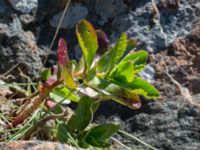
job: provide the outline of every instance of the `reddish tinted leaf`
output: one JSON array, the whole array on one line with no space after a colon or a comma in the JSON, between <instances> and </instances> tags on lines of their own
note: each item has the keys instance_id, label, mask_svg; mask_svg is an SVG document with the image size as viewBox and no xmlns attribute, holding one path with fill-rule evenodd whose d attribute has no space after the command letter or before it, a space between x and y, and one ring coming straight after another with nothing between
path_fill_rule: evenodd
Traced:
<instances>
[{"instance_id":1,"label":"reddish tinted leaf","mask_svg":"<svg viewBox=\"0 0 200 150\"><path fill-rule=\"evenodd\" d=\"M110 46L110 42L106 34L101 30L97 30L97 32L96 30L97 36L99 48L101 51L103 49L104 50L109 48Z\"/></svg>"},{"instance_id":2,"label":"reddish tinted leaf","mask_svg":"<svg viewBox=\"0 0 200 150\"><path fill-rule=\"evenodd\" d=\"M50 77L47 81L46 81L49 86L51 86L55 84L57 80L57 77L55 76Z\"/></svg>"},{"instance_id":3,"label":"reddish tinted leaf","mask_svg":"<svg viewBox=\"0 0 200 150\"><path fill-rule=\"evenodd\" d=\"M69 61L68 53L66 44L65 40L61 38L59 41L58 46L57 56L58 58L58 64L60 65L64 65L68 63Z\"/></svg>"},{"instance_id":4,"label":"reddish tinted leaf","mask_svg":"<svg viewBox=\"0 0 200 150\"><path fill-rule=\"evenodd\" d=\"M133 107L137 109L139 109L141 107L141 103L140 102L132 104L132 108Z\"/></svg>"},{"instance_id":5,"label":"reddish tinted leaf","mask_svg":"<svg viewBox=\"0 0 200 150\"><path fill-rule=\"evenodd\" d=\"M25 119L24 118L26 117L19 115L21 116L17 116L12 123L12 127L14 127L14 129L17 125L22 123Z\"/></svg>"},{"instance_id":6,"label":"reddish tinted leaf","mask_svg":"<svg viewBox=\"0 0 200 150\"><path fill-rule=\"evenodd\" d=\"M125 90L123 95L124 95L125 102L129 108L135 109L139 109L141 106L141 104L140 97L136 94L132 92L128 91Z\"/></svg>"},{"instance_id":7,"label":"reddish tinted leaf","mask_svg":"<svg viewBox=\"0 0 200 150\"><path fill-rule=\"evenodd\" d=\"M52 112L56 114L59 114L63 112L62 108L58 105L56 105L58 104L50 99L47 99L46 103L45 103L48 109L51 109Z\"/></svg>"},{"instance_id":8,"label":"reddish tinted leaf","mask_svg":"<svg viewBox=\"0 0 200 150\"><path fill-rule=\"evenodd\" d=\"M57 81L57 76L56 75L49 77L49 78L43 85L48 88L49 87L53 86Z\"/></svg>"},{"instance_id":9,"label":"reddish tinted leaf","mask_svg":"<svg viewBox=\"0 0 200 150\"><path fill-rule=\"evenodd\" d=\"M46 101L46 106L51 109L52 108L56 106L56 103L49 99Z\"/></svg>"},{"instance_id":10,"label":"reddish tinted leaf","mask_svg":"<svg viewBox=\"0 0 200 150\"><path fill-rule=\"evenodd\" d=\"M53 75L57 75L58 71L58 66L57 65L53 65L55 66L51 67L51 74Z\"/></svg>"}]
</instances>

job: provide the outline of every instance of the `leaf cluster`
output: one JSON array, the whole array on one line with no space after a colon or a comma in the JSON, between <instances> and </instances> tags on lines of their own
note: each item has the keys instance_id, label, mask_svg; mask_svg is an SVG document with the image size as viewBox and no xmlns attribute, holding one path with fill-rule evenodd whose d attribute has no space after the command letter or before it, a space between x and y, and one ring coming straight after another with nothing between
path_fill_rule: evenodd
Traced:
<instances>
[{"instance_id":1,"label":"leaf cluster","mask_svg":"<svg viewBox=\"0 0 200 150\"><path fill-rule=\"evenodd\" d=\"M92 25L86 20L81 20L76 26L76 33L80 47L81 47L83 55L79 62L69 59L67 45L64 39L60 39L58 46L58 65L53 68L44 70L41 74L41 76L47 86L52 86L54 83L59 81L61 84L52 90L50 94L51 100L58 102L62 100L66 103L72 102L78 102L78 107L77 109L68 121L59 121L58 126L58 139L62 142L70 142L71 136L76 141L78 141L78 145L82 147L94 146L95 147L105 147L109 146L108 139L119 129L119 125L111 124L91 125L93 115L102 101L108 100L112 100L133 109L137 109L141 107L140 96L143 96L148 99L154 99L159 97L160 95L159 91L149 83L137 75L144 69L149 54L143 50L135 51L137 52L132 51L125 55L126 52L129 51L135 47L136 43L134 39L128 39L126 34L124 32L114 46L110 44L109 40L104 32L100 30L96 31ZM104 52L100 57L98 54Z\"/></svg>"}]
</instances>

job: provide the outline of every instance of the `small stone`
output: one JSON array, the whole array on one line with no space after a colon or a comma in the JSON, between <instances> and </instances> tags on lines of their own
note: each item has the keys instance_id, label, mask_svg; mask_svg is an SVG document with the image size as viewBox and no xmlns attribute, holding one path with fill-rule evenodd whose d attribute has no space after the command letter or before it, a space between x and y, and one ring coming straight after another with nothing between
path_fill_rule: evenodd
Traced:
<instances>
[{"instance_id":1,"label":"small stone","mask_svg":"<svg viewBox=\"0 0 200 150\"><path fill-rule=\"evenodd\" d=\"M26 25L34 21L34 17L32 15L28 14L24 14L20 16L20 21L23 22L21 23Z\"/></svg>"},{"instance_id":2,"label":"small stone","mask_svg":"<svg viewBox=\"0 0 200 150\"><path fill-rule=\"evenodd\" d=\"M28 13L32 12L35 8L36 10L38 6L38 1L36 0L9 0L10 3L14 9L23 13Z\"/></svg>"},{"instance_id":3,"label":"small stone","mask_svg":"<svg viewBox=\"0 0 200 150\"><path fill-rule=\"evenodd\" d=\"M154 78L155 72L154 68L150 65L146 65L145 69L139 74L141 77L151 83L154 83Z\"/></svg>"},{"instance_id":4,"label":"small stone","mask_svg":"<svg viewBox=\"0 0 200 150\"><path fill-rule=\"evenodd\" d=\"M62 23L60 28L69 29L74 27L79 20L84 19L87 17L88 13L88 9L82 5L77 3L74 4L70 6L69 7L65 15ZM61 17L63 13L63 11L62 11L57 14L51 19L50 23L52 27L57 27L59 23Z\"/></svg>"},{"instance_id":5,"label":"small stone","mask_svg":"<svg viewBox=\"0 0 200 150\"><path fill-rule=\"evenodd\" d=\"M96 5L95 7L96 13L100 15L102 20L99 21L102 25L104 21L105 23L109 17L110 18L116 17L120 14L126 11L127 8L123 1L124 0L98 0L97 2L96 0Z\"/></svg>"},{"instance_id":6,"label":"small stone","mask_svg":"<svg viewBox=\"0 0 200 150\"><path fill-rule=\"evenodd\" d=\"M8 96L12 94L12 92L8 86L6 86L6 83L4 81L0 80L0 86L1 84L0 89L0 99L3 97L1 96L5 97ZM4 84L5 84L5 85L4 86ZM1 100L1 101L2 101L3 100Z\"/></svg>"}]
</instances>

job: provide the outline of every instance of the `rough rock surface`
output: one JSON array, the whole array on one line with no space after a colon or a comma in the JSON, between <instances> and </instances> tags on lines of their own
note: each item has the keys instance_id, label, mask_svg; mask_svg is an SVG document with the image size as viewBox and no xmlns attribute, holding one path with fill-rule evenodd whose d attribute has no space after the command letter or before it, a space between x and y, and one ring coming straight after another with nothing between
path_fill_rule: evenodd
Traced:
<instances>
[{"instance_id":1,"label":"rough rock surface","mask_svg":"<svg viewBox=\"0 0 200 150\"><path fill-rule=\"evenodd\" d=\"M11 19L11 21L7 24L0 23L0 44L0 62L1 60L0 68L0 72L1 74L5 72L9 69L13 67L15 65L19 63L19 65L24 74L32 76L34 76L38 75L40 68L42 68L41 56L44 56L44 52L43 52L38 48L36 44L36 40L32 32L25 32L22 28L22 27L21 23L19 19L15 14ZM15 77L19 77L19 73L16 72L12 75L15 75Z\"/></svg>"},{"instance_id":2,"label":"rough rock surface","mask_svg":"<svg viewBox=\"0 0 200 150\"><path fill-rule=\"evenodd\" d=\"M176 37L180 36L184 36L190 33L191 29L192 29L194 24L200 17L199 9L200 5L200 1L196 0L191 1L183 0L178 4L170 5L170 3L165 2L164 4L160 2L155 5L154 6L150 0L146 1L142 1L137 3L134 11L129 11L127 15L126 13L120 15L119 17L115 17L113 21L112 26L113 31L111 37L115 40L116 37L123 32L127 32L130 37L135 37L140 43L140 48L144 48L150 51L157 51L162 49L166 47L175 40ZM170 0L165 0L168 1Z\"/></svg>"},{"instance_id":3,"label":"rough rock surface","mask_svg":"<svg viewBox=\"0 0 200 150\"><path fill-rule=\"evenodd\" d=\"M154 69L151 65L146 65L145 69L139 74L142 78L146 80L150 83L154 83L155 70Z\"/></svg>"},{"instance_id":4,"label":"rough rock surface","mask_svg":"<svg viewBox=\"0 0 200 150\"><path fill-rule=\"evenodd\" d=\"M113 18L118 16L120 14L126 11L127 8L123 1L124 0L108 0L110 1L104 0L97 0L96 2L95 9L97 14L101 16L100 24L103 24L108 21L109 18Z\"/></svg>"},{"instance_id":5,"label":"rough rock surface","mask_svg":"<svg viewBox=\"0 0 200 150\"><path fill-rule=\"evenodd\" d=\"M38 4L38 0L9 0L10 4L11 2L12 7L18 11L19 11L23 13L29 13L35 9L37 8Z\"/></svg>"},{"instance_id":6,"label":"rough rock surface","mask_svg":"<svg viewBox=\"0 0 200 150\"><path fill-rule=\"evenodd\" d=\"M14 141L16 142L11 142L3 143L5 142L0 143L0 149L3 150L31 150L29 149L34 150L48 150L46 149L51 150L76 150L70 146L62 144L49 142L41 141Z\"/></svg>"},{"instance_id":7,"label":"rough rock surface","mask_svg":"<svg viewBox=\"0 0 200 150\"><path fill-rule=\"evenodd\" d=\"M169 72L173 77L177 81L182 84L182 86L186 87L190 90L192 94L196 94L200 93L200 87L199 89L200 81L200 67L199 65L200 61L199 56L200 58L200 22L199 22L189 35L185 38L177 38L173 44L169 47L167 51L164 51L160 53L155 56L159 63L155 65L156 69L156 72L160 75L164 74L165 72L164 73L165 68L162 62L163 61L165 61L166 65L168 66Z\"/></svg>"},{"instance_id":8,"label":"rough rock surface","mask_svg":"<svg viewBox=\"0 0 200 150\"><path fill-rule=\"evenodd\" d=\"M65 17L64 15L63 24L62 22L61 28L68 29L73 28L79 20L84 19L87 17L88 13L88 12L87 8L80 4L76 3L71 5L70 5L67 11ZM52 27L57 27L60 19L63 13L63 11L61 11L52 18L51 22L50 22Z\"/></svg>"}]
</instances>

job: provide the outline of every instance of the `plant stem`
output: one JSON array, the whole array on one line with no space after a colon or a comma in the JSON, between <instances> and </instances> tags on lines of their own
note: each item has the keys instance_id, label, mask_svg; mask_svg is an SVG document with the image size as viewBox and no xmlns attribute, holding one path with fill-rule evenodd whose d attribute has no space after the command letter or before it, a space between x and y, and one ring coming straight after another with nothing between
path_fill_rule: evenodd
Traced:
<instances>
[{"instance_id":1,"label":"plant stem","mask_svg":"<svg viewBox=\"0 0 200 150\"><path fill-rule=\"evenodd\" d=\"M115 138L113 137L111 137L112 140L118 144L123 147L127 150L131 150L133 149L125 145L121 142Z\"/></svg>"},{"instance_id":2,"label":"plant stem","mask_svg":"<svg viewBox=\"0 0 200 150\"><path fill-rule=\"evenodd\" d=\"M155 148L141 140L134 136L124 131L120 130L118 132L127 136L142 144L147 147L151 150L159 150Z\"/></svg>"},{"instance_id":3,"label":"plant stem","mask_svg":"<svg viewBox=\"0 0 200 150\"><path fill-rule=\"evenodd\" d=\"M17 125L21 123L32 113L37 109L44 100L48 97L50 93L54 88L60 84L59 80L58 82L57 82L52 86L48 88L45 88L42 92L38 92L40 93L33 98L29 100L31 100L32 101L27 101L24 105L23 109L19 112L15 118L12 123L12 127L16 127Z\"/></svg>"},{"instance_id":4,"label":"plant stem","mask_svg":"<svg viewBox=\"0 0 200 150\"><path fill-rule=\"evenodd\" d=\"M65 15L67 11L69 5L71 1L72 0L69 0L66 4L65 8L59 21L58 25L56 29L56 31L54 35L53 39L51 43L48 51L44 61L43 64L44 65L45 65L48 59L49 54L53 46L59 31L60 27L61 26Z\"/></svg>"},{"instance_id":5,"label":"plant stem","mask_svg":"<svg viewBox=\"0 0 200 150\"><path fill-rule=\"evenodd\" d=\"M36 111L27 123L21 128L19 128L19 130L13 135L9 137L7 141L19 140L21 137L22 139L22 137L27 130L29 130L30 126L31 128L31 123L37 116L40 111L39 109L38 111Z\"/></svg>"}]
</instances>

